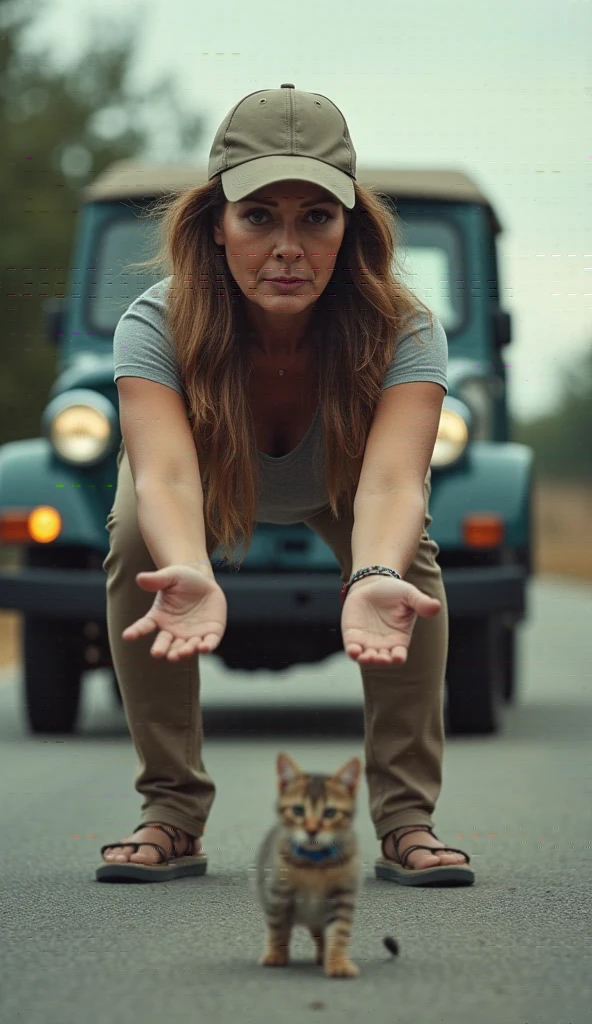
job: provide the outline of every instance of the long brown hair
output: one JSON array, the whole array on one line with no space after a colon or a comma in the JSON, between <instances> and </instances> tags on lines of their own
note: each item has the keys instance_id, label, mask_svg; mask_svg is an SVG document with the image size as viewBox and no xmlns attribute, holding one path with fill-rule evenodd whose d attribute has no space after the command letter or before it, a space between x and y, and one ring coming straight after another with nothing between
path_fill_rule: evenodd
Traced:
<instances>
[{"instance_id":1,"label":"long brown hair","mask_svg":"<svg viewBox=\"0 0 592 1024\"><path fill-rule=\"evenodd\" d=\"M205 519L225 557L221 561L238 568L248 553L253 537L257 496L260 483L254 424L248 400L249 367L241 342L248 329L241 292L227 266L223 247L214 242L213 229L227 202L218 175L206 184L170 192L149 206L145 217L160 219L159 252L151 259L130 265L136 268L160 268L163 278L173 276L168 292L167 322L189 406L188 414L196 444L203 490ZM403 328L422 309L428 312L433 331L433 314L403 281L400 263L401 228L397 213L376 189L354 182L356 201L351 211L332 277L314 307L314 323L321 339L318 349L319 387L326 461L326 478L332 514L339 519L342 500L352 506L361 469L366 441L383 382Z\"/></svg>"}]
</instances>

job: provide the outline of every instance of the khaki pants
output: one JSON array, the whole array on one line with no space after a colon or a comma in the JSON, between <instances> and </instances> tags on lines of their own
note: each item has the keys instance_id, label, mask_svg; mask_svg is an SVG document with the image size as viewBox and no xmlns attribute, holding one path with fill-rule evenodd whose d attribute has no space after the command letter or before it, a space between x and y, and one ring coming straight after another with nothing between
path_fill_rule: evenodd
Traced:
<instances>
[{"instance_id":1,"label":"khaki pants","mask_svg":"<svg viewBox=\"0 0 592 1024\"><path fill-rule=\"evenodd\" d=\"M150 610L156 594L143 591L134 580L138 572L156 570L138 527L134 484L123 442L118 457L118 484L113 506L107 520L111 548L102 566L107 573L107 626L113 662L122 695L126 719L140 764L134 785L143 798L141 821L157 821L181 828L196 837L202 836L217 790L202 760L203 735L200 705L199 655L176 663L154 659L150 653L155 633L131 642L121 639L123 630ZM430 472L425 482L426 508L425 524L416 555L404 578L428 595L439 599L443 607L435 618L417 618L405 665L361 667L365 712L365 769L370 801L370 813L378 840L398 826L414 824L434 825L432 815L441 787L444 738L443 701L448 639L448 611L440 567L435 559L440 548L428 535ZM343 582L351 575L351 517L335 521L329 509L305 522L331 547L340 565ZM216 548L206 525L206 537L210 558Z\"/></svg>"}]
</instances>

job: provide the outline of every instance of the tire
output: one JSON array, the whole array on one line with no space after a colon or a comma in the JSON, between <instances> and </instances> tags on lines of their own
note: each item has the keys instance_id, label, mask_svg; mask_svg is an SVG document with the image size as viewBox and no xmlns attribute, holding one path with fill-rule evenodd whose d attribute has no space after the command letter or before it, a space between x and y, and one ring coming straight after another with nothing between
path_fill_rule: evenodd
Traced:
<instances>
[{"instance_id":1,"label":"tire","mask_svg":"<svg viewBox=\"0 0 592 1024\"><path fill-rule=\"evenodd\" d=\"M30 731L37 734L72 733L75 729L78 717L81 692L81 679L84 668L78 648L79 629L69 620L50 619L23 615L23 655L25 711Z\"/></svg>"},{"instance_id":2,"label":"tire","mask_svg":"<svg viewBox=\"0 0 592 1024\"><path fill-rule=\"evenodd\" d=\"M121 692L119 688L117 677L113 669L109 669L110 676L110 680L113 692L116 702L118 706L123 707L123 700Z\"/></svg>"},{"instance_id":3,"label":"tire","mask_svg":"<svg viewBox=\"0 0 592 1024\"><path fill-rule=\"evenodd\" d=\"M447 732L453 735L479 735L496 733L501 725L502 683L500 625L494 618L462 618L449 620L449 647L446 673L447 685Z\"/></svg>"},{"instance_id":4,"label":"tire","mask_svg":"<svg viewBox=\"0 0 592 1024\"><path fill-rule=\"evenodd\" d=\"M79 710L83 673L89 668L84 659L83 623L70 618L63 619L24 614L22 618L22 658L24 677L24 707L26 720L32 733L41 734L71 733L75 731ZM41 546L25 548L23 552L23 566L33 568L57 568L69 569L84 568L87 563L87 552L79 549L47 549Z\"/></svg>"},{"instance_id":5,"label":"tire","mask_svg":"<svg viewBox=\"0 0 592 1024\"><path fill-rule=\"evenodd\" d=\"M516 626L503 626L500 632L501 654L502 686L502 693L504 701L508 704L514 704L516 699L517 648Z\"/></svg>"}]
</instances>

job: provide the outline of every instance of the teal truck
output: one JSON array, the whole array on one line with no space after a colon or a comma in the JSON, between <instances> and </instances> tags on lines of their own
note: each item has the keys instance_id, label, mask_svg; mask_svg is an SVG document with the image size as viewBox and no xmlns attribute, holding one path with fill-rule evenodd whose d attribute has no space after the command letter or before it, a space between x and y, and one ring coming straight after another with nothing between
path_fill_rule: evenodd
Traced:
<instances>
[{"instance_id":1,"label":"teal truck","mask_svg":"<svg viewBox=\"0 0 592 1024\"><path fill-rule=\"evenodd\" d=\"M112 337L117 322L129 304L158 278L128 272L128 266L153 254L155 223L142 215L162 194L206 180L206 170L190 164L148 164L124 159L111 165L83 190L65 296L52 299L45 311L47 338L57 346L57 374L40 424L40 436L0 445L0 544L19 548L14 568L0 570L0 608L21 612L23 700L29 729L35 733L69 733L76 728L83 674L93 668L113 668L106 629L106 575L101 566L109 550L106 520L114 499L116 459L121 439L117 389L113 381ZM444 402L432 464L431 535L438 544L450 615L445 714L448 734L486 734L499 730L505 707L516 695L518 663L515 634L526 615L526 590L532 570L533 452L509 439L506 350L511 341L511 316L500 304L496 242L502 228L490 201L467 174L447 170L360 170L358 179L381 190L402 221L407 282L443 323L449 342L449 392ZM211 563L228 600L228 628L216 654L232 670L284 670L295 664L318 662L343 649L340 628L340 579L338 562L329 547L304 525L258 524L249 553L238 572Z\"/></svg>"}]
</instances>

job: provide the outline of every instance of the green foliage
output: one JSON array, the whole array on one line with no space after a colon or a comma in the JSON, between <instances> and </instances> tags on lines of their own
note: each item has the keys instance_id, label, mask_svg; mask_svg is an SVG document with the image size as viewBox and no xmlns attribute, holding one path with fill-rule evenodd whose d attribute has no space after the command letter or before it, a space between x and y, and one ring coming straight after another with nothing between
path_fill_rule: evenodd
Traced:
<instances>
[{"instance_id":1,"label":"green foliage","mask_svg":"<svg viewBox=\"0 0 592 1024\"><path fill-rule=\"evenodd\" d=\"M4 156L0 162L3 226L0 236L0 281L4 310L0 325L0 443L39 435L40 418L55 376L55 349L45 336L44 307L49 299L66 294L71 251L81 188L114 161L123 158L156 159L149 149L158 123L175 130L178 138L163 157L161 140L156 143L158 159L192 159L192 150L203 134L204 116L180 112L170 80L160 80L138 99L126 81L133 58L133 40L138 27L106 29L103 17L89 34L93 49L65 72L51 68L49 58L28 52L24 39L44 7L40 0L28 6L0 0L0 134Z\"/></svg>"},{"instance_id":2,"label":"green foliage","mask_svg":"<svg viewBox=\"0 0 592 1024\"><path fill-rule=\"evenodd\" d=\"M567 370L563 370L559 404L554 411L530 421L514 421L511 439L531 446L534 450L538 477L542 479L588 484L592 483L592 346L588 351Z\"/></svg>"}]
</instances>

